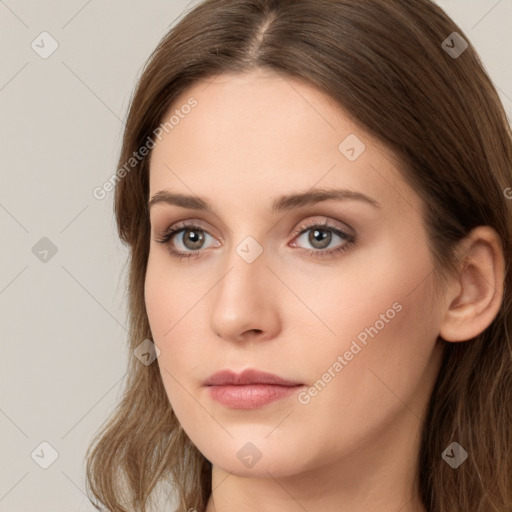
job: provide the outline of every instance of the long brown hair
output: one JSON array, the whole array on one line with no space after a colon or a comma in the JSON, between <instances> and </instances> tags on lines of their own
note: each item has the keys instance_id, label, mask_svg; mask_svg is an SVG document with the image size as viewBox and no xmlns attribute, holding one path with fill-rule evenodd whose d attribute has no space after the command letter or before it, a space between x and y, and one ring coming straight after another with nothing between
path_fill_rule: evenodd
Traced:
<instances>
[{"instance_id":1,"label":"long brown hair","mask_svg":"<svg viewBox=\"0 0 512 512\"><path fill-rule=\"evenodd\" d=\"M506 261L503 303L496 318L486 330L469 342L445 344L443 361L431 398L423 429L418 471L420 495L429 512L511 512L512 506L512 329L510 257L512 253L512 201L506 198L512 184L512 135L503 106L477 54L465 34L435 3L423 0L206 0L192 9L161 41L146 65L131 102L119 163L121 168L153 135L176 98L195 82L224 73L240 73L262 67L312 84L338 102L352 118L396 153L403 177L424 200L424 219L437 272L442 277L455 270L454 245L478 225L492 226L501 237ZM163 484L178 491L181 512L192 509L203 512L211 490L211 463L198 451L182 429L167 399L157 364L147 366L132 358L122 401L88 448L87 476L91 499L111 512L148 511L154 490ZM116 176L115 211L119 236L130 248L129 291L130 351L151 335L144 300L144 282L149 250L150 227L148 213L149 155ZM455 440L470 454L467 460L455 471L441 458L442 452ZM469 45L461 55L450 54L447 48L463 48L452 32L457 32Z\"/></svg>"}]
</instances>

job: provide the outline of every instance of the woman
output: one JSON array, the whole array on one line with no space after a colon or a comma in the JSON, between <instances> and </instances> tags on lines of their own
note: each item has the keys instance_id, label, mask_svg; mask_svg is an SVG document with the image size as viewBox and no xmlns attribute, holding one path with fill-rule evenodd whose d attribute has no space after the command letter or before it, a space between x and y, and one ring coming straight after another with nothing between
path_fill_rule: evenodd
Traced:
<instances>
[{"instance_id":1,"label":"woman","mask_svg":"<svg viewBox=\"0 0 512 512\"><path fill-rule=\"evenodd\" d=\"M158 45L141 77L129 111L117 177L115 206L120 238L130 246L129 304L133 358L123 399L88 453L88 481L97 505L112 511L149 510L157 489L178 493L180 511L275 510L473 512L512 510L512 419L511 298L512 210L511 131L498 96L468 39L437 5L425 0L206 0L186 15Z\"/></svg>"}]
</instances>

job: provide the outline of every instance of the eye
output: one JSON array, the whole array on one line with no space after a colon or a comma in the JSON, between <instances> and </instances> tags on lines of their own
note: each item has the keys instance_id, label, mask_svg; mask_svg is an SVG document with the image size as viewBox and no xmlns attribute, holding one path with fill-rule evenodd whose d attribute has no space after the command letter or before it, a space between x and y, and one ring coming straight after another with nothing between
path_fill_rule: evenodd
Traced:
<instances>
[{"instance_id":1,"label":"eye","mask_svg":"<svg viewBox=\"0 0 512 512\"><path fill-rule=\"evenodd\" d=\"M163 234L160 238L156 239L156 242L167 245L170 253L174 256L180 258L197 257L201 254L200 249L204 249L205 242L208 237L213 238L202 227L192 224L180 223L173 226ZM175 239L177 240L178 249L175 248ZM213 245L217 247L221 244L217 242Z\"/></svg>"},{"instance_id":2,"label":"eye","mask_svg":"<svg viewBox=\"0 0 512 512\"><path fill-rule=\"evenodd\" d=\"M340 228L327 221L324 223L312 222L299 225L294 232L294 235L298 235L289 246L298 248L297 241L304 237L303 243L308 243L313 247L312 251L302 247L298 247L314 257L329 257L347 250L355 243L355 237L347 233ZM202 256L202 249L210 248L204 245L209 237L214 241L210 247L221 247L221 243L217 241L200 226L186 222L182 222L172 226L158 238L156 242L166 245L171 255L179 259ZM341 244L336 245L336 238L340 240ZM334 243L334 247L329 247Z\"/></svg>"},{"instance_id":3,"label":"eye","mask_svg":"<svg viewBox=\"0 0 512 512\"><path fill-rule=\"evenodd\" d=\"M308 253L313 256L324 257L333 255L348 250L355 241L355 237L347 233L336 226L327 221L323 223L303 224L298 226L295 232L299 234L295 240L303 239L302 243L310 244L314 250L308 250ZM336 245L336 238L340 239L342 243ZM290 245L296 247L298 243L294 242ZM331 245L334 241L334 247Z\"/></svg>"}]
</instances>

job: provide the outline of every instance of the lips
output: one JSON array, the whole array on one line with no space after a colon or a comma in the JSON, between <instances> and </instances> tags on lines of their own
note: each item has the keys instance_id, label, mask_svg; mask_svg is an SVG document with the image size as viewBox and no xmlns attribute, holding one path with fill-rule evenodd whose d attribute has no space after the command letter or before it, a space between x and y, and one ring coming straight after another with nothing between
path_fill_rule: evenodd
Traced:
<instances>
[{"instance_id":1,"label":"lips","mask_svg":"<svg viewBox=\"0 0 512 512\"><path fill-rule=\"evenodd\" d=\"M235 409L258 409L276 401L289 398L304 385L300 382L288 380L273 374L254 369L248 369L240 373L236 373L230 370L223 370L214 374L203 383L211 398L226 408Z\"/></svg>"},{"instance_id":2,"label":"lips","mask_svg":"<svg viewBox=\"0 0 512 512\"><path fill-rule=\"evenodd\" d=\"M254 384L263 384L290 387L302 385L302 383L297 381L290 381L273 374L255 369L248 369L238 374L230 370L222 370L210 376L203 384L206 386L225 386L229 385L238 386Z\"/></svg>"}]
</instances>

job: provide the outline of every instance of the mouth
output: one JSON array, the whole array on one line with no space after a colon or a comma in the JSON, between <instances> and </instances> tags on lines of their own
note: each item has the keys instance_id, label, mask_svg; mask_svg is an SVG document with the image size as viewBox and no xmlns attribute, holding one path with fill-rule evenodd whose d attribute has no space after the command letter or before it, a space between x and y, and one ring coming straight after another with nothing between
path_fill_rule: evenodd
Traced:
<instances>
[{"instance_id":1,"label":"mouth","mask_svg":"<svg viewBox=\"0 0 512 512\"><path fill-rule=\"evenodd\" d=\"M224 370L216 373L209 377L203 384L207 389L211 398L226 407L237 409L254 409L290 397L305 385L300 382L289 380L270 373L254 369L248 369L239 374L229 370Z\"/></svg>"}]
</instances>

